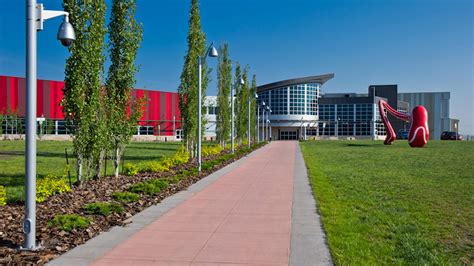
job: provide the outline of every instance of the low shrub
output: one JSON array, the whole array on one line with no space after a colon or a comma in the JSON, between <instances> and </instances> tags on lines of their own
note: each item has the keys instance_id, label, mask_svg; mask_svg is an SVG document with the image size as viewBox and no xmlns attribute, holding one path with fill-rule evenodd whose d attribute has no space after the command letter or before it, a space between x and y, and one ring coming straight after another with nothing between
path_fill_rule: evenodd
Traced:
<instances>
[{"instance_id":1,"label":"low shrub","mask_svg":"<svg viewBox=\"0 0 474 266\"><path fill-rule=\"evenodd\" d=\"M139 193L149 195L153 195L158 193L162 191L160 190L166 189L169 185L169 184L166 180L160 179L155 179L151 180L135 184L130 186L128 190L131 192L135 193Z\"/></svg>"},{"instance_id":2,"label":"low shrub","mask_svg":"<svg viewBox=\"0 0 474 266\"><path fill-rule=\"evenodd\" d=\"M123 213L123 207L120 205L115 203L103 202L96 202L88 204L87 204L82 207L82 210L87 214L91 214L107 216L111 214L112 213L116 213L120 214Z\"/></svg>"},{"instance_id":3,"label":"low shrub","mask_svg":"<svg viewBox=\"0 0 474 266\"><path fill-rule=\"evenodd\" d=\"M130 203L138 201L140 198L140 196L138 194L130 192L113 192L112 194L112 198L117 201L123 203Z\"/></svg>"},{"instance_id":4,"label":"low shrub","mask_svg":"<svg viewBox=\"0 0 474 266\"><path fill-rule=\"evenodd\" d=\"M158 173L162 172L169 171L169 167L160 162L154 161L144 163L140 168L140 171L143 172L154 172Z\"/></svg>"},{"instance_id":5,"label":"low shrub","mask_svg":"<svg viewBox=\"0 0 474 266\"><path fill-rule=\"evenodd\" d=\"M90 219L74 214L66 214L62 215L56 215L53 220L52 220L48 222L48 226L53 227L57 227L65 231L71 231L75 229L82 230L82 229L86 229L89 225L91 221Z\"/></svg>"},{"instance_id":6,"label":"low shrub","mask_svg":"<svg viewBox=\"0 0 474 266\"><path fill-rule=\"evenodd\" d=\"M169 157L165 157L161 162L163 165L169 168L183 164L188 162L189 160L189 153L184 150L184 146L182 146L181 149L176 152L173 156Z\"/></svg>"},{"instance_id":7,"label":"low shrub","mask_svg":"<svg viewBox=\"0 0 474 266\"><path fill-rule=\"evenodd\" d=\"M7 199L6 195L6 191L5 187L1 186L0 187L0 206L5 206L6 204Z\"/></svg>"},{"instance_id":8,"label":"low shrub","mask_svg":"<svg viewBox=\"0 0 474 266\"><path fill-rule=\"evenodd\" d=\"M160 179L151 179L153 180L146 181L146 182L151 184L160 189L160 191L168 188L169 184L166 180Z\"/></svg>"},{"instance_id":9,"label":"low shrub","mask_svg":"<svg viewBox=\"0 0 474 266\"><path fill-rule=\"evenodd\" d=\"M37 181L36 201L40 203L44 201L49 197L56 194L71 191L71 189L67 184L65 180L65 179L51 175L49 175L44 178Z\"/></svg>"},{"instance_id":10,"label":"low shrub","mask_svg":"<svg viewBox=\"0 0 474 266\"><path fill-rule=\"evenodd\" d=\"M207 157L205 156L215 155L219 154L223 149L221 145L215 144L217 145L211 145L203 146L202 149L202 156Z\"/></svg>"},{"instance_id":11,"label":"low shrub","mask_svg":"<svg viewBox=\"0 0 474 266\"><path fill-rule=\"evenodd\" d=\"M138 173L139 171L139 167L131 163L127 163L123 165L123 170L126 176L132 176Z\"/></svg>"}]
</instances>

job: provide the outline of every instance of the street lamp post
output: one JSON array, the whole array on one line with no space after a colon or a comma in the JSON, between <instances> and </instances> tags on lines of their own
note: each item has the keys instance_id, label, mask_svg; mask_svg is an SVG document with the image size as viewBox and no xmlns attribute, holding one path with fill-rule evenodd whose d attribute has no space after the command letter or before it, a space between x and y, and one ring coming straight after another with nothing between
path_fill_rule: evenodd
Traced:
<instances>
[{"instance_id":1,"label":"street lamp post","mask_svg":"<svg viewBox=\"0 0 474 266\"><path fill-rule=\"evenodd\" d=\"M271 107L269 110L268 116L267 114L268 120L268 124L269 134L268 134L270 142L272 139L272 131L271 122L269 118L269 115L271 115L272 111Z\"/></svg>"},{"instance_id":2,"label":"street lamp post","mask_svg":"<svg viewBox=\"0 0 474 266\"><path fill-rule=\"evenodd\" d=\"M372 139L375 140L377 139L376 126L376 110L377 106L376 99L376 88L374 87L372 87L373 98L374 104L373 102L372 115Z\"/></svg>"},{"instance_id":3,"label":"street lamp post","mask_svg":"<svg viewBox=\"0 0 474 266\"><path fill-rule=\"evenodd\" d=\"M22 249L27 250L33 250L37 249L36 240L36 129L36 109L37 55L37 39L36 32L43 30L43 24L45 20L59 16L64 16L64 20L60 26L57 35L57 39L65 46L70 46L75 39L75 35L74 30L68 19L69 14L64 11L60 11L44 10L43 4L37 4L36 0L27 0L26 3L26 96L26 114L25 171L25 218L23 221L23 229L25 236L25 240Z\"/></svg>"},{"instance_id":4,"label":"street lamp post","mask_svg":"<svg viewBox=\"0 0 474 266\"><path fill-rule=\"evenodd\" d=\"M249 96L248 99L248 148L250 148L251 134L251 96ZM258 97L259 96L255 93L254 97L257 99Z\"/></svg>"},{"instance_id":5,"label":"street lamp post","mask_svg":"<svg viewBox=\"0 0 474 266\"><path fill-rule=\"evenodd\" d=\"M235 137L234 120L235 120L234 115L234 104L235 92L235 88L237 85L237 79L232 87L232 84L231 87L231 149L233 154L235 151L235 146L234 142ZM245 81L241 77L239 81L239 85L244 85L245 83Z\"/></svg>"},{"instance_id":6,"label":"street lamp post","mask_svg":"<svg viewBox=\"0 0 474 266\"><path fill-rule=\"evenodd\" d=\"M262 122L262 126L261 124L262 130L262 140L264 141L266 140L265 131L265 127L266 123L265 116L266 108L265 103L266 102L262 101L262 117L263 115Z\"/></svg>"},{"instance_id":7,"label":"street lamp post","mask_svg":"<svg viewBox=\"0 0 474 266\"><path fill-rule=\"evenodd\" d=\"M197 147L198 159L197 164L199 173L201 170L202 159L201 156L202 152L201 151L201 126L202 128L201 121L201 115L202 88L201 90L202 84L202 65L204 65L207 57L217 57L218 53L216 49L213 44L214 43L211 43L203 57L199 56L198 59L198 112L198 116L197 139Z\"/></svg>"},{"instance_id":8,"label":"street lamp post","mask_svg":"<svg viewBox=\"0 0 474 266\"><path fill-rule=\"evenodd\" d=\"M259 127L260 121L259 122L260 118L260 106L257 101L256 103L257 107L257 132L256 130L257 136L257 141L259 144L260 140L260 131ZM258 95L257 96L258 98Z\"/></svg>"}]
</instances>

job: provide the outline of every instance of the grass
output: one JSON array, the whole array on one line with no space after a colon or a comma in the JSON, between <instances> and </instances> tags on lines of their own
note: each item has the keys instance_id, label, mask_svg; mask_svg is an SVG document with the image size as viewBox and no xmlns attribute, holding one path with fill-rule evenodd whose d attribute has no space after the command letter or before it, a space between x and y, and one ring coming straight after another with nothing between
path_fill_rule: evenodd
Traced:
<instances>
[{"instance_id":1,"label":"grass","mask_svg":"<svg viewBox=\"0 0 474 266\"><path fill-rule=\"evenodd\" d=\"M81 230L86 228L90 225L91 220L85 217L79 216L81 215L71 214L66 214L62 215L56 215L53 220L52 220L48 222L48 226L53 227L57 227L62 230L67 231L71 231L75 229Z\"/></svg>"},{"instance_id":2,"label":"grass","mask_svg":"<svg viewBox=\"0 0 474 266\"><path fill-rule=\"evenodd\" d=\"M98 215L107 216L113 213L117 213L119 214L123 213L123 207L120 205L116 203L102 202L96 202L88 204L87 204L82 207L82 210L87 214L94 214Z\"/></svg>"},{"instance_id":3,"label":"grass","mask_svg":"<svg viewBox=\"0 0 474 266\"><path fill-rule=\"evenodd\" d=\"M382 142L362 141L318 141L301 144L311 184L328 238L328 243L335 263L339 265L371 265L388 264L417 265L440 264L473 264L474 255L474 142L430 141L425 148L410 148L405 141L397 141L394 145L384 146Z\"/></svg>"},{"instance_id":4,"label":"grass","mask_svg":"<svg viewBox=\"0 0 474 266\"><path fill-rule=\"evenodd\" d=\"M24 200L24 158L25 141L0 141L0 185L5 186L7 191L7 198L8 202L15 202ZM75 172L73 167L75 162L72 152L72 142L68 141L37 141L37 172L39 179L49 174L58 176L62 176L66 166L65 149L68 149L69 161L71 168L71 176L73 183L75 180ZM125 163L131 163L136 164L147 161L160 159L162 155L172 155L181 145L181 143L175 142L162 143L152 142L132 142L125 151ZM107 175L113 175L113 163L108 159L107 166Z\"/></svg>"}]
</instances>

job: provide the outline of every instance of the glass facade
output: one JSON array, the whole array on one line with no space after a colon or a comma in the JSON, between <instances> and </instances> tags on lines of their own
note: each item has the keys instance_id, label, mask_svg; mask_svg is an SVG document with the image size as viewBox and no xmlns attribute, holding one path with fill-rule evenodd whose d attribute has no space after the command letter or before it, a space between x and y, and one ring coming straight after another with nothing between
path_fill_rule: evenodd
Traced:
<instances>
[{"instance_id":1,"label":"glass facade","mask_svg":"<svg viewBox=\"0 0 474 266\"><path fill-rule=\"evenodd\" d=\"M271 102L270 100L269 105L272 110L272 114L275 115L286 115L288 114L287 109L288 95L287 88L280 88L271 91L270 94Z\"/></svg>"},{"instance_id":2,"label":"glass facade","mask_svg":"<svg viewBox=\"0 0 474 266\"><path fill-rule=\"evenodd\" d=\"M375 123L375 130L377 135L386 135L385 130L378 111L378 106L371 103L355 103L333 104L319 104L320 92L320 84L316 83L308 83L306 84L297 84L289 86L272 89L259 93L258 103L265 102L265 106L270 106L272 110L272 115L289 115L288 120L282 119L276 123L281 123L290 122L289 127L294 127L299 123L301 124L299 134L303 134L303 124L307 125L306 130L306 135L311 136L372 136ZM314 116L313 121L308 121L308 117L301 117L301 120L292 116ZM290 133L281 131L281 138L289 138ZM295 119L299 122L290 121ZM374 108L376 113L374 114Z\"/></svg>"},{"instance_id":3,"label":"glass facade","mask_svg":"<svg viewBox=\"0 0 474 266\"><path fill-rule=\"evenodd\" d=\"M318 84L307 84L306 90L307 108L307 114L310 115L318 115L318 102L319 92L319 88Z\"/></svg>"},{"instance_id":4,"label":"glass facade","mask_svg":"<svg viewBox=\"0 0 474 266\"><path fill-rule=\"evenodd\" d=\"M373 110L374 105L369 103L362 103L360 104L331 104L319 105L319 119L318 126L319 130L312 129L308 131L308 135L333 136L372 136ZM385 130L378 111L378 106L376 106L376 129L378 135L385 135Z\"/></svg>"},{"instance_id":5,"label":"glass facade","mask_svg":"<svg viewBox=\"0 0 474 266\"><path fill-rule=\"evenodd\" d=\"M318 109L319 84L299 84L297 85L289 86L258 93L259 95L258 100L260 104L263 102L272 108L272 115L318 115Z\"/></svg>"},{"instance_id":6,"label":"glass facade","mask_svg":"<svg viewBox=\"0 0 474 266\"><path fill-rule=\"evenodd\" d=\"M292 115L304 115L305 113L305 85L296 85L289 87L289 93L290 97L289 104L289 114Z\"/></svg>"}]
</instances>

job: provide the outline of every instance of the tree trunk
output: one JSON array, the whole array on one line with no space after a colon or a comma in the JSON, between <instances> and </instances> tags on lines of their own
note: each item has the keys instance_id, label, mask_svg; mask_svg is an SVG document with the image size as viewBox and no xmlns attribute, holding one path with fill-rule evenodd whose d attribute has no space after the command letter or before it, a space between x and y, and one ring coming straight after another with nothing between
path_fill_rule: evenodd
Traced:
<instances>
[{"instance_id":1,"label":"tree trunk","mask_svg":"<svg viewBox=\"0 0 474 266\"><path fill-rule=\"evenodd\" d=\"M117 146L116 145L115 152L115 158L114 162L115 172L115 177L118 178L119 172L119 167L121 156L121 151L119 147Z\"/></svg>"},{"instance_id":2,"label":"tree trunk","mask_svg":"<svg viewBox=\"0 0 474 266\"><path fill-rule=\"evenodd\" d=\"M77 174L77 182L80 187L82 179L83 166L82 157L79 153L77 156L76 166Z\"/></svg>"},{"instance_id":3,"label":"tree trunk","mask_svg":"<svg viewBox=\"0 0 474 266\"><path fill-rule=\"evenodd\" d=\"M95 165L95 172L94 177L98 179L99 178L101 177L103 163L105 154L105 150L103 149L102 148L99 154L98 161L96 161L94 167Z\"/></svg>"}]
</instances>

